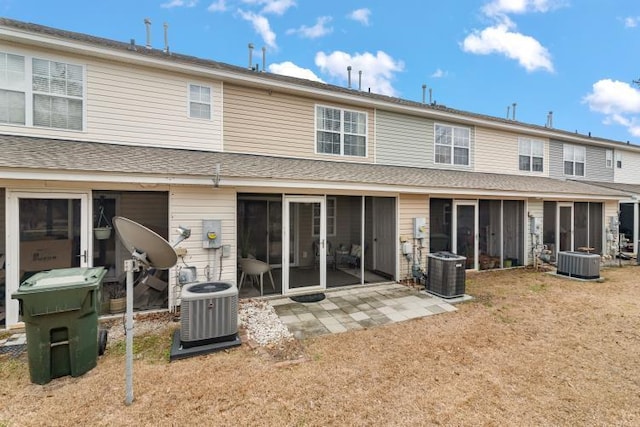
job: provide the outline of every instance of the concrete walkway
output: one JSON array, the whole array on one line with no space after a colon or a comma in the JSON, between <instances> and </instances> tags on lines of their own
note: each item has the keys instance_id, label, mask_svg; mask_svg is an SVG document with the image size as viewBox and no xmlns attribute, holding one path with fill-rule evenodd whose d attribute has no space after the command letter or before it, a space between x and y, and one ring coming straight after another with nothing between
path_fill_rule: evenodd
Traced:
<instances>
[{"instance_id":1,"label":"concrete walkway","mask_svg":"<svg viewBox=\"0 0 640 427\"><path fill-rule=\"evenodd\" d=\"M419 291L397 283L386 283L368 286L358 286L325 291L326 298L322 301L310 303L298 303L287 297L268 300L282 321L296 338L302 339L320 335L372 327L457 310L451 303L463 301L464 297L453 300L445 300L429 294L423 291Z\"/></svg>"}]
</instances>

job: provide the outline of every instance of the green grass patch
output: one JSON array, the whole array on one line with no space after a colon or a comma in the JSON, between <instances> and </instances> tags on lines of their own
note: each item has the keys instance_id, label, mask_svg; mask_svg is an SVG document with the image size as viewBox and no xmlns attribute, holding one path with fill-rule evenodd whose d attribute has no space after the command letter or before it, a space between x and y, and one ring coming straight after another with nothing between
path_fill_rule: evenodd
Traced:
<instances>
[{"instance_id":1,"label":"green grass patch","mask_svg":"<svg viewBox=\"0 0 640 427\"><path fill-rule=\"evenodd\" d=\"M133 344L133 350L134 358L146 360L150 362L168 362L170 357L170 350L172 342L173 330L171 327L166 330L156 333L148 333L140 335L134 335ZM126 339L118 341L108 348L107 353L122 356L126 355Z\"/></svg>"}]
</instances>

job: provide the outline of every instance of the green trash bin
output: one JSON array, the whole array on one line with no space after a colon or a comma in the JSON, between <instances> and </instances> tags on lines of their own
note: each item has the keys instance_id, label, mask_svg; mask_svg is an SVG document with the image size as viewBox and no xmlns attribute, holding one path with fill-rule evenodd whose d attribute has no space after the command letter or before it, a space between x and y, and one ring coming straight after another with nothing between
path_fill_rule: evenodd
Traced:
<instances>
[{"instance_id":1,"label":"green trash bin","mask_svg":"<svg viewBox=\"0 0 640 427\"><path fill-rule=\"evenodd\" d=\"M19 313L25 324L27 343L28 360L31 382L39 384L45 384L58 377L69 375L76 377L96 367L98 354L98 318L101 283L106 271L102 266L93 268L77 268L57 269L38 273L23 282L11 298L19 300Z\"/></svg>"}]
</instances>

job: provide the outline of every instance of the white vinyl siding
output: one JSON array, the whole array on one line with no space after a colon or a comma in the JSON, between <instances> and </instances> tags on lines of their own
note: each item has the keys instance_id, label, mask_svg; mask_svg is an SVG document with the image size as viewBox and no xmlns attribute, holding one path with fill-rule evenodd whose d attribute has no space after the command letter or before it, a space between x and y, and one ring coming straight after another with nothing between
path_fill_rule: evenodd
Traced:
<instances>
[{"instance_id":1,"label":"white vinyl siding","mask_svg":"<svg viewBox=\"0 0 640 427\"><path fill-rule=\"evenodd\" d=\"M317 153L338 155L345 156L355 156L366 157L367 133L367 117L366 113L355 111L316 105L316 149Z\"/></svg>"},{"instance_id":2,"label":"white vinyl siding","mask_svg":"<svg viewBox=\"0 0 640 427\"><path fill-rule=\"evenodd\" d=\"M189 84L189 117L194 118L207 119L211 119L211 88L207 86L203 86L195 84Z\"/></svg>"},{"instance_id":3,"label":"white vinyl siding","mask_svg":"<svg viewBox=\"0 0 640 427\"><path fill-rule=\"evenodd\" d=\"M444 164L470 166L470 128L453 126L441 124L435 124L434 157L435 164Z\"/></svg>"},{"instance_id":4,"label":"white vinyl siding","mask_svg":"<svg viewBox=\"0 0 640 427\"><path fill-rule=\"evenodd\" d=\"M518 142L519 148L519 168L521 171L542 172L544 171L544 141L528 138L520 137Z\"/></svg>"},{"instance_id":5,"label":"white vinyl siding","mask_svg":"<svg viewBox=\"0 0 640 427\"><path fill-rule=\"evenodd\" d=\"M564 144L563 149L563 153L564 175L571 176L585 176L585 147L577 146L568 144Z\"/></svg>"}]
</instances>

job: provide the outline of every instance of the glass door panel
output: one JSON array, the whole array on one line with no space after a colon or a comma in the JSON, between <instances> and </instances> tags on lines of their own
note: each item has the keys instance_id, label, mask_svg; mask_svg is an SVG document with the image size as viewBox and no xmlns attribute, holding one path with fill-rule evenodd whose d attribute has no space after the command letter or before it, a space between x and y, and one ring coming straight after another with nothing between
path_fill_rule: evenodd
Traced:
<instances>
[{"instance_id":1,"label":"glass door panel","mask_svg":"<svg viewBox=\"0 0 640 427\"><path fill-rule=\"evenodd\" d=\"M326 288L327 243L326 238L326 221L325 202L324 198L297 196L289 196L284 199L283 221L285 233L282 240L285 244L284 252L292 254L291 258L283 260L283 294L294 294L317 290L322 290Z\"/></svg>"},{"instance_id":2,"label":"glass door panel","mask_svg":"<svg viewBox=\"0 0 640 427\"><path fill-rule=\"evenodd\" d=\"M466 257L466 269L476 269L477 249L478 243L476 238L477 230L476 201L454 201L454 230L455 236L453 240L455 245L454 252L459 255Z\"/></svg>"}]
</instances>

